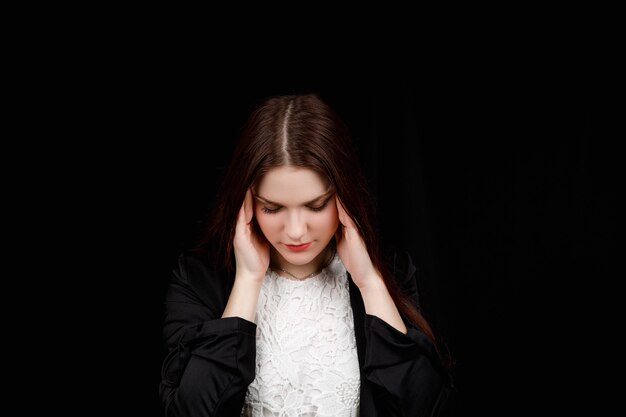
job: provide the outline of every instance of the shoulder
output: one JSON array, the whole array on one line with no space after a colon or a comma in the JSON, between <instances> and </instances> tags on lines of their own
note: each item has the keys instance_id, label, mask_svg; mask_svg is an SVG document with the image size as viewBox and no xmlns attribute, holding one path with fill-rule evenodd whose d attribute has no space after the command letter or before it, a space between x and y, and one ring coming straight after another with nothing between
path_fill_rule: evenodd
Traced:
<instances>
[{"instance_id":1,"label":"shoulder","mask_svg":"<svg viewBox=\"0 0 626 417\"><path fill-rule=\"evenodd\" d=\"M232 287L232 281L224 270L219 269L213 265L207 253L191 251L185 251L178 255L177 262L173 269L173 275L171 283L171 287L179 286L194 294L195 298L199 299L202 303L212 307L224 305Z\"/></svg>"},{"instance_id":2,"label":"shoulder","mask_svg":"<svg viewBox=\"0 0 626 417\"><path fill-rule=\"evenodd\" d=\"M208 254L189 250L187 250L179 254L176 264L174 268L174 273L180 276L181 279L191 284L197 276L205 276L216 272L215 268L211 268Z\"/></svg>"}]
</instances>

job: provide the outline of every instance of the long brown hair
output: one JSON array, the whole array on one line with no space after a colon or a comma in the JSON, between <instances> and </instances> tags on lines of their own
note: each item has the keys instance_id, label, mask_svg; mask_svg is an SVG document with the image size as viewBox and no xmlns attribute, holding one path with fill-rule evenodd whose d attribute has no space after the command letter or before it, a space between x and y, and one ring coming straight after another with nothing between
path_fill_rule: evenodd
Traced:
<instances>
[{"instance_id":1,"label":"long brown hair","mask_svg":"<svg viewBox=\"0 0 626 417\"><path fill-rule=\"evenodd\" d=\"M233 242L237 216L247 189L256 186L265 173L275 167L287 165L311 169L326 179L335 190L345 209L356 225L365 243L374 266L378 269L400 313L417 326L437 345L431 328L406 294L402 293L381 255L378 236L375 230L375 221L372 202L348 128L333 109L328 104L315 94L270 97L262 101L253 111L242 131L230 164L227 170L201 245L212 242L216 262L234 275L234 255Z\"/></svg>"}]
</instances>

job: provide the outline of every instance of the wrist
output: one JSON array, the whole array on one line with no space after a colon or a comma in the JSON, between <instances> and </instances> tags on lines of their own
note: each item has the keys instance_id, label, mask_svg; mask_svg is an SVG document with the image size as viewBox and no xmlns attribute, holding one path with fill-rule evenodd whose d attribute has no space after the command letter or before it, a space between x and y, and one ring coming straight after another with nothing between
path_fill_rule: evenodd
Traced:
<instances>
[{"instance_id":1,"label":"wrist","mask_svg":"<svg viewBox=\"0 0 626 417\"><path fill-rule=\"evenodd\" d=\"M373 273L365 277L358 280L359 284L358 287L361 293L377 293L381 291L387 291L386 286L381 276L377 273Z\"/></svg>"},{"instance_id":2,"label":"wrist","mask_svg":"<svg viewBox=\"0 0 626 417\"><path fill-rule=\"evenodd\" d=\"M246 285L252 285L256 284L260 285L264 279L265 275L264 273L256 273L244 271L237 271L235 277L235 283L246 283Z\"/></svg>"},{"instance_id":3,"label":"wrist","mask_svg":"<svg viewBox=\"0 0 626 417\"><path fill-rule=\"evenodd\" d=\"M256 274L246 274L239 272L236 275L234 283L230 293L228 301L224 311L221 317L240 317L253 322L256 314L256 307L264 275L261 275L260 280Z\"/></svg>"}]
</instances>

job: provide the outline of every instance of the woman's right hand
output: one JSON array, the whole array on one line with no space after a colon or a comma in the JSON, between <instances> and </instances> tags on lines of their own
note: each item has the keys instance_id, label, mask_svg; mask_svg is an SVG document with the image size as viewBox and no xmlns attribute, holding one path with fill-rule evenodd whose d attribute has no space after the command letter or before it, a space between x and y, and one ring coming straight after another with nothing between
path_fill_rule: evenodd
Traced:
<instances>
[{"instance_id":1,"label":"woman's right hand","mask_svg":"<svg viewBox=\"0 0 626 417\"><path fill-rule=\"evenodd\" d=\"M269 266L269 244L263 235L259 236L255 231L252 222L254 212L253 207L252 192L248 188L245 198L238 215L234 240L234 247L236 262L236 275L262 281Z\"/></svg>"}]
</instances>

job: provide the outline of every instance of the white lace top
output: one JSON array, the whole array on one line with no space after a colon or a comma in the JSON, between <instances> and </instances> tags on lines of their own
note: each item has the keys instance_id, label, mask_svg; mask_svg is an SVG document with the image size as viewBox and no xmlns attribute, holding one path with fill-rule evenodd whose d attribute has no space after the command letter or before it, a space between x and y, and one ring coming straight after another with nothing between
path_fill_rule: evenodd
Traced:
<instances>
[{"instance_id":1,"label":"white lace top","mask_svg":"<svg viewBox=\"0 0 626 417\"><path fill-rule=\"evenodd\" d=\"M318 275L301 281L287 279L268 269L260 292L256 316L257 332L256 375L247 392L242 417L354 417L359 415L359 402L360 380L353 319L346 270L337 254L330 265Z\"/></svg>"}]
</instances>

